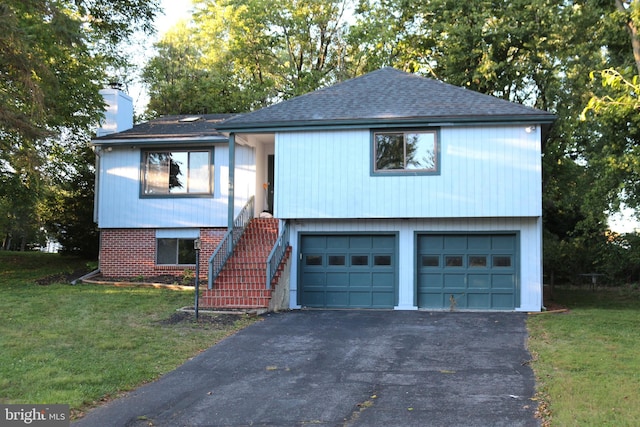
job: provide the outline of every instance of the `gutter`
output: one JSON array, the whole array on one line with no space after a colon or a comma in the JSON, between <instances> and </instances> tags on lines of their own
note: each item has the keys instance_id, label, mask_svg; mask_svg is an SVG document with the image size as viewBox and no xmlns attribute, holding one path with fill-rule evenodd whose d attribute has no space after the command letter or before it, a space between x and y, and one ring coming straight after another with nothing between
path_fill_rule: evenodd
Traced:
<instances>
[{"instance_id":1,"label":"gutter","mask_svg":"<svg viewBox=\"0 0 640 427\"><path fill-rule=\"evenodd\" d=\"M209 144L210 143L224 143L229 142L225 136L218 136L214 137L208 136L206 137L181 137L159 138L99 138L91 140L91 144L95 146L107 145L111 146L126 145L134 145L138 146L147 145L155 145L179 143Z\"/></svg>"},{"instance_id":2,"label":"gutter","mask_svg":"<svg viewBox=\"0 0 640 427\"><path fill-rule=\"evenodd\" d=\"M540 125L550 125L558 118L552 114L534 114L518 116L478 116L456 117L435 117L389 118L358 120L342 120L338 119L328 120L312 120L265 122L229 123L225 125L224 122L218 125L217 130L227 133L255 133L264 132L310 130L321 129L326 130L370 128L397 128L420 127L426 126L435 127L488 125L529 125L533 124Z\"/></svg>"}]
</instances>

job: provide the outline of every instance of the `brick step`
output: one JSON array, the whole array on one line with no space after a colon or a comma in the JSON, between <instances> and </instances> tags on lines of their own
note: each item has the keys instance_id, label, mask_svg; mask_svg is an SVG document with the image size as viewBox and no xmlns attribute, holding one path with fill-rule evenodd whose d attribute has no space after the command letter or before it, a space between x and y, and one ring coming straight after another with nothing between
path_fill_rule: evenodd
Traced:
<instances>
[{"instance_id":1,"label":"brick step","mask_svg":"<svg viewBox=\"0 0 640 427\"><path fill-rule=\"evenodd\" d=\"M265 308L269 306L270 298L233 297L225 296L223 297L203 297L200 301L199 306L204 308L208 307L219 308Z\"/></svg>"},{"instance_id":2,"label":"brick step","mask_svg":"<svg viewBox=\"0 0 640 427\"><path fill-rule=\"evenodd\" d=\"M236 245L234 249L234 256L243 255L259 255L261 256L268 255L270 251L275 243L267 244L254 245L250 244L241 243Z\"/></svg>"},{"instance_id":3,"label":"brick step","mask_svg":"<svg viewBox=\"0 0 640 427\"><path fill-rule=\"evenodd\" d=\"M235 289L217 289L207 290L202 293L202 296L206 298L221 297L240 297L263 298L270 298L272 291L270 290L266 290L263 285L262 289L241 289L243 290Z\"/></svg>"},{"instance_id":4,"label":"brick step","mask_svg":"<svg viewBox=\"0 0 640 427\"><path fill-rule=\"evenodd\" d=\"M235 246L234 250L242 250L242 248L252 248L250 249L259 248L267 248L267 247L271 248L275 244L276 238L253 238L250 236L243 236L240 240Z\"/></svg>"},{"instance_id":5,"label":"brick step","mask_svg":"<svg viewBox=\"0 0 640 427\"><path fill-rule=\"evenodd\" d=\"M261 262L239 262L232 259L227 262L225 266L225 270L234 270L243 269L241 270L250 269L259 269L266 270L266 260Z\"/></svg>"},{"instance_id":6,"label":"brick step","mask_svg":"<svg viewBox=\"0 0 640 427\"><path fill-rule=\"evenodd\" d=\"M264 282L266 279L266 273L251 275L252 274L237 275L222 275L218 277L215 281L216 285L233 284L247 284Z\"/></svg>"},{"instance_id":7,"label":"brick step","mask_svg":"<svg viewBox=\"0 0 640 427\"><path fill-rule=\"evenodd\" d=\"M256 289L261 290L265 289L266 283L266 276L259 277L245 278L240 279L231 277L227 277L219 278L214 282L213 289L236 289L240 290L245 289Z\"/></svg>"},{"instance_id":8,"label":"brick step","mask_svg":"<svg viewBox=\"0 0 640 427\"><path fill-rule=\"evenodd\" d=\"M238 264L262 263L266 266L266 261L268 257L268 253L263 255L247 254L234 254L227 262L227 266L229 263Z\"/></svg>"}]
</instances>

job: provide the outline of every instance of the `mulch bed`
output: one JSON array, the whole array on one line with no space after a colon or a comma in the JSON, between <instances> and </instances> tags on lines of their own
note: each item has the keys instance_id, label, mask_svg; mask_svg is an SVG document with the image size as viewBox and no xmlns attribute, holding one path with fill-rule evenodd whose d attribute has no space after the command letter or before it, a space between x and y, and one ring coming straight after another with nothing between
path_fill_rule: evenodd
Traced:
<instances>
[{"instance_id":1,"label":"mulch bed","mask_svg":"<svg viewBox=\"0 0 640 427\"><path fill-rule=\"evenodd\" d=\"M152 276L128 277L106 277L101 274L90 277L90 281L120 283L151 283L171 285L195 286L195 278L186 279L182 277L168 274ZM199 277L199 284L207 283L207 277Z\"/></svg>"},{"instance_id":2,"label":"mulch bed","mask_svg":"<svg viewBox=\"0 0 640 427\"><path fill-rule=\"evenodd\" d=\"M37 279L35 281L38 285L47 286L56 283L70 283L75 280L90 272L86 269L79 269L71 272L54 274Z\"/></svg>"}]
</instances>

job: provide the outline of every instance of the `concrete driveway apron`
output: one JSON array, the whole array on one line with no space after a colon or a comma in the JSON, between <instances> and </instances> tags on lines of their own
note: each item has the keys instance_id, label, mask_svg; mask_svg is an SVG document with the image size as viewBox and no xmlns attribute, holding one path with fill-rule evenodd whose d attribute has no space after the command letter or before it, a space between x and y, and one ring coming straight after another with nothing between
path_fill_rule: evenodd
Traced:
<instances>
[{"instance_id":1,"label":"concrete driveway apron","mask_svg":"<svg viewBox=\"0 0 640 427\"><path fill-rule=\"evenodd\" d=\"M528 363L530 356L525 347L526 337L525 314L404 311L298 311L265 315L263 320L224 340L160 379L90 412L76 426L372 426L539 426L535 418L534 377Z\"/></svg>"}]
</instances>

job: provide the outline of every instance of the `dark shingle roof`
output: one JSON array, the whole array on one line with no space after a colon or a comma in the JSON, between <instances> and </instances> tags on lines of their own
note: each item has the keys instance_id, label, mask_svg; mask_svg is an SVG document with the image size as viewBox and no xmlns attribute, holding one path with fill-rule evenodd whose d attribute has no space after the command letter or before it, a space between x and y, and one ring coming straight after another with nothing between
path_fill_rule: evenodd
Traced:
<instances>
[{"instance_id":1,"label":"dark shingle roof","mask_svg":"<svg viewBox=\"0 0 640 427\"><path fill-rule=\"evenodd\" d=\"M225 139L227 138L216 129L216 125L222 121L231 118L235 114L210 114L196 115L180 115L164 116L142 123L136 125L132 128L118 133L109 134L104 136L93 139L94 144L111 143L151 140L202 139Z\"/></svg>"},{"instance_id":2,"label":"dark shingle roof","mask_svg":"<svg viewBox=\"0 0 640 427\"><path fill-rule=\"evenodd\" d=\"M229 119L219 125L220 130L235 130L268 129L313 126L372 124L396 124L426 122L465 122L469 123L521 121L535 123L550 123L556 118L553 114L434 80L387 67L347 81L322 89L246 114Z\"/></svg>"}]
</instances>

